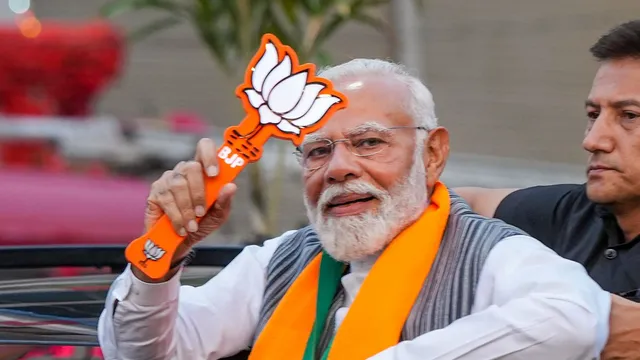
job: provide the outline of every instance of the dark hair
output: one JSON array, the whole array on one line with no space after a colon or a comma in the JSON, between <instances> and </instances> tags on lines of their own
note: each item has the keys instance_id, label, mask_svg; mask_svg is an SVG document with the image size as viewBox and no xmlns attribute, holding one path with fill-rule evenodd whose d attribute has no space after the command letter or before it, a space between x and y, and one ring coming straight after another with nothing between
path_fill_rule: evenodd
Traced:
<instances>
[{"instance_id":1,"label":"dark hair","mask_svg":"<svg viewBox=\"0 0 640 360\"><path fill-rule=\"evenodd\" d=\"M599 61L615 60L627 58L636 58L640 59L640 20L633 20L617 26L601 37L590 49L591 54Z\"/></svg>"}]
</instances>

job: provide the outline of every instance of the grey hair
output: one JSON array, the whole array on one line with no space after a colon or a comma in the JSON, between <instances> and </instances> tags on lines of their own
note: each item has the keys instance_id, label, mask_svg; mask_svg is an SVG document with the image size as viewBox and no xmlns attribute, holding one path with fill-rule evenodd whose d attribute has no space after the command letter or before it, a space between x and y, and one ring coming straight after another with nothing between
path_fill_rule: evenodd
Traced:
<instances>
[{"instance_id":1,"label":"grey hair","mask_svg":"<svg viewBox=\"0 0 640 360\"><path fill-rule=\"evenodd\" d=\"M413 118L416 126L423 126L430 130L438 127L438 120L435 113L435 106L432 94L419 78L414 76L403 66L399 64L379 59L370 59L358 58L335 66L322 68L318 73L318 76L334 81L344 77L366 74L385 75L394 77L406 84L411 93L411 97L406 105L408 108L409 115ZM426 132L419 132L418 139L423 140L426 136Z\"/></svg>"}]
</instances>

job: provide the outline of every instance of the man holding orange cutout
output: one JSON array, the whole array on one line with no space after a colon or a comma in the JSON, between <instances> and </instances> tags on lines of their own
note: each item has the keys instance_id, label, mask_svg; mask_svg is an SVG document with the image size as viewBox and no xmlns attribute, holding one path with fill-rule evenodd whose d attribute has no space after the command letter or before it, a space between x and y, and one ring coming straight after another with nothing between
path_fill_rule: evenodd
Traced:
<instances>
[{"instance_id":1,"label":"man holding orange cutout","mask_svg":"<svg viewBox=\"0 0 640 360\"><path fill-rule=\"evenodd\" d=\"M357 59L320 73L349 98L349 106L332 117L322 129L307 136L298 150L303 171L304 199L311 225L265 242L263 246L248 246L229 266L202 287L180 286L181 260L192 246L225 221L236 186L226 185L210 212L205 215L203 175L217 176L216 146L206 138L199 143L194 161L181 163L163 175L152 187L146 219L147 228L166 213L177 231L190 234L174 258L176 266L164 279L152 280L134 268L129 268L112 284L99 325L99 336L105 359L218 359L249 349L249 359L362 359L385 360L442 359L597 359L607 338L611 297L596 285L581 265L562 258L531 237L500 221L476 216L461 199L438 180L449 154L448 132L437 124L431 93L423 84L396 65L382 61ZM192 220L203 217L199 224Z\"/></svg>"}]
</instances>

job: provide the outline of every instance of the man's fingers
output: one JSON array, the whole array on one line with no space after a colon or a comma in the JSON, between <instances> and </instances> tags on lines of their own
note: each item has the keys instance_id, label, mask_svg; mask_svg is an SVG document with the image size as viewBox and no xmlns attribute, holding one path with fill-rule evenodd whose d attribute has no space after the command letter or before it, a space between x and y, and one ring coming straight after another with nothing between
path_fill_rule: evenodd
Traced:
<instances>
[{"instance_id":1,"label":"man's fingers","mask_svg":"<svg viewBox=\"0 0 640 360\"><path fill-rule=\"evenodd\" d=\"M223 211L228 208L235 193L237 189L236 185L232 183L228 183L223 186L220 191L218 198L216 202Z\"/></svg>"},{"instance_id":2,"label":"man's fingers","mask_svg":"<svg viewBox=\"0 0 640 360\"><path fill-rule=\"evenodd\" d=\"M199 216L208 219L209 227L211 227L211 219L222 224L228 215L232 198L236 190L235 184L228 184L222 187L218 195L218 199L211 210L207 214L206 207L206 193L204 173L215 176L218 172L218 164L215 145L212 140L206 138L199 141L196 152L195 161L183 162L178 163L173 171L168 171L163 174L160 179L153 184L151 193L149 197L145 225L149 229L164 213L168 216L174 228L179 235L185 236L189 233L196 234L201 228L209 232L213 229L206 230L208 226L202 226L196 221Z\"/></svg>"},{"instance_id":3,"label":"man's fingers","mask_svg":"<svg viewBox=\"0 0 640 360\"><path fill-rule=\"evenodd\" d=\"M217 200L200 222L200 228L208 233L217 229L226 221L230 213L232 199L236 191L236 185L231 183L222 187L218 194Z\"/></svg>"},{"instance_id":4,"label":"man's fingers","mask_svg":"<svg viewBox=\"0 0 640 360\"><path fill-rule=\"evenodd\" d=\"M164 213L161 207L150 197L147 200L147 205L145 210L145 214L144 221L145 232L148 232Z\"/></svg>"},{"instance_id":5,"label":"man's fingers","mask_svg":"<svg viewBox=\"0 0 640 360\"><path fill-rule=\"evenodd\" d=\"M218 197L216 201L209 212L209 216L222 219L226 216L229 211L232 199L236 191L237 187L234 183L228 183L223 186L219 192Z\"/></svg>"},{"instance_id":6,"label":"man's fingers","mask_svg":"<svg viewBox=\"0 0 640 360\"><path fill-rule=\"evenodd\" d=\"M175 202L171 193L168 190L158 194L158 199L147 199L147 214L149 214L155 206L163 210L156 216L157 212L150 216L148 215L145 220L146 231L149 231L153 225L157 222L162 215L166 214L171 221L172 225L176 232L182 236L186 236L187 233L183 225L182 215Z\"/></svg>"},{"instance_id":7,"label":"man's fingers","mask_svg":"<svg viewBox=\"0 0 640 360\"><path fill-rule=\"evenodd\" d=\"M169 180L173 175L173 171L167 171L161 178L152 185L152 189L147 202L147 222L153 222L153 225L164 213L169 218L176 232L182 236L186 236L187 235L182 214L170 189ZM158 206L162 211L159 213L155 210ZM153 213L150 217L149 213Z\"/></svg>"},{"instance_id":8,"label":"man's fingers","mask_svg":"<svg viewBox=\"0 0 640 360\"><path fill-rule=\"evenodd\" d=\"M196 150L195 159L196 161L201 163L207 175L211 177L218 175L219 171L217 156L217 150L215 144L213 140L209 138L204 138L198 141Z\"/></svg>"},{"instance_id":9,"label":"man's fingers","mask_svg":"<svg viewBox=\"0 0 640 360\"><path fill-rule=\"evenodd\" d=\"M165 187L165 176L171 171L165 171L161 177L157 180L152 183L150 187L150 192L147 199L147 204L145 208L145 215L144 220L145 232L149 231L156 222L164 215L164 211L162 207L159 203L158 196L159 192Z\"/></svg>"},{"instance_id":10,"label":"man's fingers","mask_svg":"<svg viewBox=\"0 0 640 360\"><path fill-rule=\"evenodd\" d=\"M203 169L201 163L194 161L189 161L182 166L181 173L185 174L191 196L191 200L196 217L201 217L205 215L206 211L205 185L203 175Z\"/></svg>"},{"instance_id":11,"label":"man's fingers","mask_svg":"<svg viewBox=\"0 0 640 360\"><path fill-rule=\"evenodd\" d=\"M198 226L195 220L195 210L191 198L191 194L188 181L185 175L179 172L174 171L168 180L170 191L173 197L174 202L181 214L182 224L181 224L187 231L192 232L197 231Z\"/></svg>"}]
</instances>

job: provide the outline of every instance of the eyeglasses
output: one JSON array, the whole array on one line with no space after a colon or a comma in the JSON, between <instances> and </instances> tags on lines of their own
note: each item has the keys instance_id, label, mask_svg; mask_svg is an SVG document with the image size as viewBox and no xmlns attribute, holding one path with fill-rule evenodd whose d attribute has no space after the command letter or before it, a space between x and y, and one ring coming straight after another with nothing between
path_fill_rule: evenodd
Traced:
<instances>
[{"instance_id":1,"label":"eyeglasses","mask_svg":"<svg viewBox=\"0 0 640 360\"><path fill-rule=\"evenodd\" d=\"M316 140L297 147L294 153L297 157L302 167L308 171L314 171L324 166L329 161L337 143L344 143L348 150L357 157L370 157L380 154L389 147L393 140L392 130L401 129L428 130L425 126L396 126L385 128L365 130L344 139L339 139L335 140L325 139Z\"/></svg>"}]
</instances>

